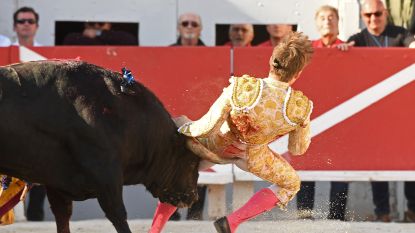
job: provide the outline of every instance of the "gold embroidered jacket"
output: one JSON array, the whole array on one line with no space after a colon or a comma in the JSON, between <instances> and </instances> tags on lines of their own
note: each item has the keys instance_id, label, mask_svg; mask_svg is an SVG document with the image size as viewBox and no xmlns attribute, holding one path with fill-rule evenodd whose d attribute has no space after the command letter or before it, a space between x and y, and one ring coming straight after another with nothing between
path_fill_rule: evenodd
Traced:
<instances>
[{"instance_id":1,"label":"gold embroidered jacket","mask_svg":"<svg viewBox=\"0 0 415 233\"><path fill-rule=\"evenodd\" d=\"M212 151L220 154L227 145L231 144L233 140L239 140L250 145L260 145L265 146L279 137L289 133L289 144L288 148L291 154L296 155L303 154L307 149L310 143L310 129L309 125L312 108L312 102L300 91L293 90L287 83L278 81L271 78L259 79L245 75L241 77L232 77L229 86L225 88L222 94L211 107L209 111L200 119L182 126L179 131L187 136L196 137Z\"/></svg>"}]
</instances>

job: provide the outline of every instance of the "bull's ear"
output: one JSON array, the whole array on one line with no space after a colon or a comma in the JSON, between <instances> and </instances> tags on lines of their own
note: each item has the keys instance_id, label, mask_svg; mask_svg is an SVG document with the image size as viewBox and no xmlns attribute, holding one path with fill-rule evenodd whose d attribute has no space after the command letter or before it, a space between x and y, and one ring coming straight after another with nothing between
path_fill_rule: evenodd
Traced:
<instances>
[{"instance_id":1,"label":"bull's ear","mask_svg":"<svg viewBox=\"0 0 415 233\"><path fill-rule=\"evenodd\" d=\"M186 139L186 144L188 148L189 149L194 153L200 157L201 159L209 161L213 163L220 164L225 164L234 163L236 159L229 159L223 158L214 153L207 149L204 145L200 143L197 139L190 137Z\"/></svg>"}]
</instances>

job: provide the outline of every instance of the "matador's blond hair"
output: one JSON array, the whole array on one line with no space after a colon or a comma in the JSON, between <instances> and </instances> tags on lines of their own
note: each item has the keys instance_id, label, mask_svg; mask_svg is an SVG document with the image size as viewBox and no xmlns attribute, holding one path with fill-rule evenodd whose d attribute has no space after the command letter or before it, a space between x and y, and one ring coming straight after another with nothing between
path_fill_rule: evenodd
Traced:
<instances>
[{"instance_id":1,"label":"matador's blond hair","mask_svg":"<svg viewBox=\"0 0 415 233\"><path fill-rule=\"evenodd\" d=\"M271 68L271 72L274 72L279 78L280 76L280 81L288 82L304 68L309 62L313 53L313 49L310 41L309 41L307 36L300 32L292 32L285 37L283 41L276 46L273 50L272 55L270 61Z\"/></svg>"}]
</instances>

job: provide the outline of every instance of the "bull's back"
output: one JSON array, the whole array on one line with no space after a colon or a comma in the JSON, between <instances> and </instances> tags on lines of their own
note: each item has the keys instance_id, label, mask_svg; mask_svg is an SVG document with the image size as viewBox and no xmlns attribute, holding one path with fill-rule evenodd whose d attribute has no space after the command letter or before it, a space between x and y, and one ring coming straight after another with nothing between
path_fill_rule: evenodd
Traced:
<instances>
[{"instance_id":1,"label":"bull's back","mask_svg":"<svg viewBox=\"0 0 415 233\"><path fill-rule=\"evenodd\" d=\"M109 86L115 86L116 75L110 72L89 64L74 61L68 62L55 61L57 62L33 62L13 65L0 68L0 87L2 95L0 101L0 169L6 173L20 177L34 179L30 181L45 183L44 182L56 183L63 177L79 172L79 160L74 157L76 147L81 142L94 144L105 143L108 139L102 126L103 108L105 104L109 110L114 98ZM106 81L103 76L108 76Z\"/></svg>"}]
</instances>

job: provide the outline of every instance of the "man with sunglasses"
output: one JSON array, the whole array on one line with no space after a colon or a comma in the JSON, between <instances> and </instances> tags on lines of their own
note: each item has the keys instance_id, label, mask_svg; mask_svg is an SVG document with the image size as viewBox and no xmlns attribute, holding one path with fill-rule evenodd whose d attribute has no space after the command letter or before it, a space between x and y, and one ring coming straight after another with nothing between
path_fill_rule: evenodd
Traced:
<instances>
[{"instance_id":1,"label":"man with sunglasses","mask_svg":"<svg viewBox=\"0 0 415 233\"><path fill-rule=\"evenodd\" d=\"M361 16L366 28L349 38L345 47L340 46L339 48L343 50L347 50L347 45L363 47L406 47L415 48L415 37L409 33L409 31L402 27L396 26L388 23L387 19L389 14L382 0L364 0L361 5Z\"/></svg>"},{"instance_id":2,"label":"man with sunglasses","mask_svg":"<svg viewBox=\"0 0 415 233\"><path fill-rule=\"evenodd\" d=\"M415 48L415 41L414 36L409 33L405 28L389 24L387 23L388 12L383 1L379 0L363 0L361 7L361 16L367 28L350 37L347 44L343 44L338 48L346 51L348 46L371 47L406 47ZM388 182L371 182L372 188L373 200L375 207L376 221L389 222L391 221L390 213L389 192ZM415 222L415 182L405 182L404 191L408 201L407 204L408 210L405 214L404 221L409 222Z\"/></svg>"},{"instance_id":3,"label":"man with sunglasses","mask_svg":"<svg viewBox=\"0 0 415 233\"><path fill-rule=\"evenodd\" d=\"M35 40L35 36L39 26L39 15L33 8L29 7L21 7L15 12L13 16L14 24L14 30L17 36L17 40L11 45L32 46L43 46ZM26 216L28 221L44 221L44 202L46 195L46 191L44 186L40 185L36 185L31 188L29 193L28 210L27 208Z\"/></svg>"},{"instance_id":4,"label":"man with sunglasses","mask_svg":"<svg viewBox=\"0 0 415 233\"><path fill-rule=\"evenodd\" d=\"M39 27L39 16L37 12L33 8L29 7L21 7L15 12L13 16L14 24L14 30L17 36L17 40L12 45L33 46L42 46L35 39L36 33Z\"/></svg>"},{"instance_id":5,"label":"man with sunglasses","mask_svg":"<svg viewBox=\"0 0 415 233\"><path fill-rule=\"evenodd\" d=\"M200 15L191 12L180 14L178 19L177 30L179 35L176 43L169 45L172 46L206 46L200 38L202 29L202 24ZM202 220L203 216L203 210L205 202L205 198L207 190L207 185L198 185L198 194L199 198L188 210L186 220ZM177 210L171 215L170 220L177 221L181 219L181 216Z\"/></svg>"},{"instance_id":6,"label":"man with sunglasses","mask_svg":"<svg viewBox=\"0 0 415 233\"><path fill-rule=\"evenodd\" d=\"M179 16L179 18L177 28L179 36L176 42L170 46L205 46L205 45L201 40L200 38L202 29L201 17L197 14L193 13L185 13Z\"/></svg>"}]
</instances>

